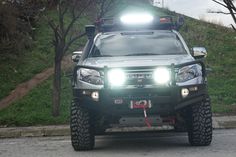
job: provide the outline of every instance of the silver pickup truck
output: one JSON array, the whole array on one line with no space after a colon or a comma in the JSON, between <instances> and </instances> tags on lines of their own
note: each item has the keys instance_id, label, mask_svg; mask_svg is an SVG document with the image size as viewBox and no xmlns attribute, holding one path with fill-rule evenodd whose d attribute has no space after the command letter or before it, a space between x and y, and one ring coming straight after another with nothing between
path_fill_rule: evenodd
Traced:
<instances>
[{"instance_id":1,"label":"silver pickup truck","mask_svg":"<svg viewBox=\"0 0 236 157\"><path fill-rule=\"evenodd\" d=\"M102 19L96 27L92 25L86 26L86 32L88 37L88 41L83 51L74 52L72 59L77 64L75 67L72 81L73 93L73 99L71 107L71 134L72 146L76 151L93 149L95 144L95 135L105 132L106 129L113 126L126 127L153 127L157 126L170 125L177 130L181 128L188 132L189 143L194 146L206 146L210 144L212 139L212 115L209 96L207 90L207 84L206 71L204 60L207 54L206 49L202 47L195 47L190 50L182 37L176 30L171 17L153 17L147 14L145 15L125 15L121 18L107 19Z\"/></svg>"}]
</instances>

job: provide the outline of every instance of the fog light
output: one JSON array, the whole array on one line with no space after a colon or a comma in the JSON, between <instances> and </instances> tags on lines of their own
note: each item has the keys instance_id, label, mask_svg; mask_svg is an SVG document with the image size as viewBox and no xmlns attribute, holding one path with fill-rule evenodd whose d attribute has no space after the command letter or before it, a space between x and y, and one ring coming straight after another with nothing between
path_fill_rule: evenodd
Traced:
<instances>
[{"instance_id":1,"label":"fog light","mask_svg":"<svg viewBox=\"0 0 236 157\"><path fill-rule=\"evenodd\" d=\"M181 94L183 98L186 98L189 94L189 90L187 88L183 88L181 91Z\"/></svg>"},{"instance_id":2,"label":"fog light","mask_svg":"<svg viewBox=\"0 0 236 157\"><path fill-rule=\"evenodd\" d=\"M94 101L98 101L99 99L99 93L97 92L92 92L91 96Z\"/></svg>"}]
</instances>

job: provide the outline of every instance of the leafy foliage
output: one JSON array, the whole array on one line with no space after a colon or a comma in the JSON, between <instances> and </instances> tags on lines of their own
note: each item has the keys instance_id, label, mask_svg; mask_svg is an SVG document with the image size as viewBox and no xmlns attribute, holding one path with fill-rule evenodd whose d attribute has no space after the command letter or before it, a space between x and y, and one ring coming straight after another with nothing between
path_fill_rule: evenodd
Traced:
<instances>
[{"instance_id":1,"label":"leafy foliage","mask_svg":"<svg viewBox=\"0 0 236 157\"><path fill-rule=\"evenodd\" d=\"M4 59L10 59L8 58L13 56L12 55L12 54L19 55L22 49L29 49L32 43L34 26L38 18L38 16L42 7L40 0L35 0L37 1L31 0L17 1L1 0L0 0L0 56L1 60ZM7 55L10 53L11 55Z\"/></svg>"}]
</instances>

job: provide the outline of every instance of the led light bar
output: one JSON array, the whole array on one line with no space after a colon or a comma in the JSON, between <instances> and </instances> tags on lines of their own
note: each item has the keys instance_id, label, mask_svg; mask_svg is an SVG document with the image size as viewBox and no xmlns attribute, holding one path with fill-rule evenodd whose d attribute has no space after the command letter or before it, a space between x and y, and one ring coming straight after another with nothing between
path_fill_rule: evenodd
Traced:
<instances>
[{"instance_id":1,"label":"led light bar","mask_svg":"<svg viewBox=\"0 0 236 157\"><path fill-rule=\"evenodd\" d=\"M153 22L154 18L151 14L145 13L131 13L133 14L129 14L121 16L121 18L120 19L123 24L128 25L140 25L149 24Z\"/></svg>"}]
</instances>

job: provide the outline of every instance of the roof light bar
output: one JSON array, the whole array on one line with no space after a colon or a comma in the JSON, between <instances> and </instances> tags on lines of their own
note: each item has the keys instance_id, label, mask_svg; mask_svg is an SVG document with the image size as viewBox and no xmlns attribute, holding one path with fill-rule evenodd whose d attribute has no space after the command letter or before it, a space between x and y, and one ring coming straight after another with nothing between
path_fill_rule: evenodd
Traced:
<instances>
[{"instance_id":1,"label":"roof light bar","mask_svg":"<svg viewBox=\"0 0 236 157\"><path fill-rule=\"evenodd\" d=\"M123 24L130 25L142 25L149 24L153 22L154 18L151 14L145 13L131 13L133 14L129 14L121 16L121 18L120 19Z\"/></svg>"}]
</instances>

